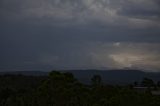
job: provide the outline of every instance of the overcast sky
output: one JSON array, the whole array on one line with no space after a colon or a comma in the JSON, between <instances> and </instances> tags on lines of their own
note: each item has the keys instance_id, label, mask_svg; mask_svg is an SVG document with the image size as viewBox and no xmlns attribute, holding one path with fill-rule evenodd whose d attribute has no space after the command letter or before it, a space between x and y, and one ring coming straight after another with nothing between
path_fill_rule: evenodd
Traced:
<instances>
[{"instance_id":1,"label":"overcast sky","mask_svg":"<svg viewBox=\"0 0 160 106\"><path fill-rule=\"evenodd\" d=\"M54 69L109 69L133 68L154 71L160 71L160 0L0 0L0 70L46 70L48 71Z\"/></svg>"}]
</instances>

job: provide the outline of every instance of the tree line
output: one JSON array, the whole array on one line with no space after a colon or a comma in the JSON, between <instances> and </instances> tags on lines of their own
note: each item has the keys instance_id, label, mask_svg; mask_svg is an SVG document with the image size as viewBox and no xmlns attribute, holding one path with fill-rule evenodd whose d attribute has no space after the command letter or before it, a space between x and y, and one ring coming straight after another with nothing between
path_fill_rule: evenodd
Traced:
<instances>
[{"instance_id":1,"label":"tree line","mask_svg":"<svg viewBox=\"0 0 160 106\"><path fill-rule=\"evenodd\" d=\"M64 73L57 71L51 71L47 77L43 76L34 76L12 75L6 75L0 76L0 106L160 106L160 96L156 95L152 95L150 91L150 87L154 87L159 90L159 85L154 83L151 79L147 78L144 78L140 84L142 86L148 87L149 90L145 91L147 92L140 93L135 90L134 87L140 85L136 82L132 84L123 86L103 84L103 82L100 75L94 75L91 79L91 84L89 85L84 84L80 82L74 77L72 73L67 73L69 72Z\"/></svg>"}]
</instances>

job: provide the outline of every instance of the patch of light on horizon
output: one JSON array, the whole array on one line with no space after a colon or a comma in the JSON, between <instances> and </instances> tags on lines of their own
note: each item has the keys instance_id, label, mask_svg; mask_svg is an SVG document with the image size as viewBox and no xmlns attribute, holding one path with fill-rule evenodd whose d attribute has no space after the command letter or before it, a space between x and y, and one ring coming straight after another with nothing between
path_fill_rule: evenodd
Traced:
<instances>
[{"instance_id":1,"label":"patch of light on horizon","mask_svg":"<svg viewBox=\"0 0 160 106\"><path fill-rule=\"evenodd\" d=\"M135 62L141 61L141 60L140 56L133 54L127 54L123 53L125 54L121 53L123 54L112 54L108 56L120 67L132 67L133 66Z\"/></svg>"}]
</instances>

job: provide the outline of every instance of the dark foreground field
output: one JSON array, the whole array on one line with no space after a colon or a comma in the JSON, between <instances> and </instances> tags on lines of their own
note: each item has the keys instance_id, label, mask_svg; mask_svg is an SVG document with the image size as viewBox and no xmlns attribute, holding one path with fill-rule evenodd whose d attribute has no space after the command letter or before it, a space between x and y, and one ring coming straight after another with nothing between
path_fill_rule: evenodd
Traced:
<instances>
[{"instance_id":1,"label":"dark foreground field","mask_svg":"<svg viewBox=\"0 0 160 106\"><path fill-rule=\"evenodd\" d=\"M159 91L159 84L155 84L151 79L145 78L140 82L137 82L122 86L105 84L102 83L101 76L97 75L94 75L91 79L90 84L84 84L78 81L72 74L67 72L65 73L55 71L51 71L48 76L36 76L14 75L1 75L0 78L0 106L160 106L160 96L157 94L151 92L154 91Z\"/></svg>"}]
</instances>

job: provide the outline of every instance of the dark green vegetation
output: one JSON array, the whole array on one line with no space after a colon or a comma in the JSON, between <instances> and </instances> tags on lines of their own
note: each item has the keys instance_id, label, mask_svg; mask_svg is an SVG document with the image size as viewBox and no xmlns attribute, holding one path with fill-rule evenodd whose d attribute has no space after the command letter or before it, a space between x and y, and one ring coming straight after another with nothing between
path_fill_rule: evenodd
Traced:
<instances>
[{"instance_id":1,"label":"dark green vegetation","mask_svg":"<svg viewBox=\"0 0 160 106\"><path fill-rule=\"evenodd\" d=\"M151 79L145 78L142 80L141 85L147 87L147 89L143 92L136 92L138 91L133 88L133 85L138 86L138 82L136 82L132 85L120 86L107 85L102 83L102 81L101 76L97 75L94 75L91 80L91 85L86 85L81 83L70 73L63 73L55 71L51 71L53 72L50 72L49 76L33 76L11 75L4 75L0 76L0 106L160 106L160 96L154 95L152 95L151 90L152 89L159 89L159 81L158 84L154 84L154 83ZM153 87L155 88L150 88Z\"/></svg>"}]
</instances>

